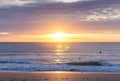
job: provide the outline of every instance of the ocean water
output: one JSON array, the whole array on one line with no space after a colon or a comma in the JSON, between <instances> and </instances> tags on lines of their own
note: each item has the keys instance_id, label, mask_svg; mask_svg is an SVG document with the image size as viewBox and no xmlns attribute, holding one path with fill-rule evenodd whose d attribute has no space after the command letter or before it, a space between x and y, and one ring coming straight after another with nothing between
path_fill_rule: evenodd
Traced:
<instances>
[{"instance_id":1,"label":"ocean water","mask_svg":"<svg viewBox=\"0 0 120 81\"><path fill-rule=\"evenodd\" d=\"M90 72L120 72L120 43L0 43L0 71L71 71ZM90 61L94 61L99 62L103 65L99 66L93 66L95 65L87 66L83 66L69 65L65 63L78 62L88 62ZM100 51L102 52L100 55Z\"/></svg>"}]
</instances>

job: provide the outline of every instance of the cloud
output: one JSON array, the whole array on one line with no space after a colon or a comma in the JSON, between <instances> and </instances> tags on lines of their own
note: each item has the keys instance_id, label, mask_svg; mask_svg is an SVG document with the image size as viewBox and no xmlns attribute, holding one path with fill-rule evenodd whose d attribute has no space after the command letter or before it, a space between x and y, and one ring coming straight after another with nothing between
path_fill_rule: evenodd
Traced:
<instances>
[{"instance_id":1,"label":"cloud","mask_svg":"<svg viewBox=\"0 0 120 81\"><path fill-rule=\"evenodd\" d=\"M90 0L50 0L53 2L61 2L70 3L75 2L88 1L92 1Z\"/></svg>"},{"instance_id":2,"label":"cloud","mask_svg":"<svg viewBox=\"0 0 120 81\"><path fill-rule=\"evenodd\" d=\"M108 8L104 8L106 9L101 9L97 10L100 12L94 11L92 11L91 14L90 14L86 17L85 21L93 21L91 22L98 21L110 21L114 20L112 21L116 20L120 20L120 9Z\"/></svg>"},{"instance_id":3,"label":"cloud","mask_svg":"<svg viewBox=\"0 0 120 81\"><path fill-rule=\"evenodd\" d=\"M0 7L3 7L8 6L6 7L11 6L25 6L27 4L31 4L29 5L36 3L34 4L38 3L36 4L45 3L53 3L51 2L55 3L60 2L67 3L78 2L89 1L93 1L91 0L0 0Z\"/></svg>"},{"instance_id":4,"label":"cloud","mask_svg":"<svg viewBox=\"0 0 120 81\"><path fill-rule=\"evenodd\" d=\"M9 6L22 6L22 5L34 2L33 0L0 0L0 7Z\"/></svg>"},{"instance_id":5,"label":"cloud","mask_svg":"<svg viewBox=\"0 0 120 81\"><path fill-rule=\"evenodd\" d=\"M9 35L11 33L5 32L0 32L0 35Z\"/></svg>"},{"instance_id":6,"label":"cloud","mask_svg":"<svg viewBox=\"0 0 120 81\"><path fill-rule=\"evenodd\" d=\"M19 34L25 33L29 33L26 31L33 31L31 30L42 32L43 29L43 32L47 28L52 29L49 27L53 27L53 25L52 26L49 24L53 24L56 23L57 21L61 23L65 23L70 24L68 27L68 29L71 25L74 27L72 28L80 31L81 33L83 28L84 30L88 29L87 32L97 32L105 30L104 32L109 32L113 31L113 30L118 32L119 28L120 29L119 25L120 25L118 20L120 20L120 0L80 0L76 2L69 3L63 3L63 1L65 2L65 0L4 0L0 0L0 4L4 7L5 6L16 5L9 8L0 8L0 30L2 31L6 31ZM60 2L61 1L62 1L62 3ZM27 5L29 6L24 6ZM113 27L114 25L114 29ZM65 28L67 29L67 27ZM43 3L45 4L42 4ZM20 6L21 5L23 6ZM65 22L66 21L68 22ZM17 31L18 30L20 31Z\"/></svg>"},{"instance_id":7,"label":"cloud","mask_svg":"<svg viewBox=\"0 0 120 81\"><path fill-rule=\"evenodd\" d=\"M69 33L69 32L81 34L94 34L89 37L94 37L95 34L104 34L104 35L96 35L102 37L103 39L106 34L106 38L109 36L107 35L114 37L117 33L117 37L115 39L119 37L118 35L120 35L120 10L120 0L0 0L0 31L8 31L6 32L0 32L0 38L4 37L8 37L12 40L17 37L18 41L19 41L19 39L23 41L25 40L29 40L28 41L31 39L25 39L28 38L34 38L30 40L34 40L35 37L38 40L37 38L42 38L42 34L52 33L60 30L64 32L64 31ZM11 39L11 36L13 36L13 39Z\"/></svg>"}]
</instances>

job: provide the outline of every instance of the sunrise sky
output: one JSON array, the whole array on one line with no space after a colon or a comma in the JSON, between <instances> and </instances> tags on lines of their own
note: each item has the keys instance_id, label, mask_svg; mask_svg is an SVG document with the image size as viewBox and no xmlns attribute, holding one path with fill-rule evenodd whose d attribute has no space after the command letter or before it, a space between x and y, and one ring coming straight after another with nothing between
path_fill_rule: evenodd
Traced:
<instances>
[{"instance_id":1,"label":"sunrise sky","mask_svg":"<svg viewBox=\"0 0 120 81\"><path fill-rule=\"evenodd\" d=\"M0 42L120 42L120 0L0 0Z\"/></svg>"}]
</instances>

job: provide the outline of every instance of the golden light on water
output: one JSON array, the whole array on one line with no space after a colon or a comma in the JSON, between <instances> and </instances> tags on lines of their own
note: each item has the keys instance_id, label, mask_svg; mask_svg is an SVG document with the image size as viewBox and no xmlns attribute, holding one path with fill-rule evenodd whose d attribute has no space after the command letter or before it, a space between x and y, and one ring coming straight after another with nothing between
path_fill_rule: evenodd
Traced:
<instances>
[{"instance_id":1,"label":"golden light on water","mask_svg":"<svg viewBox=\"0 0 120 81\"><path fill-rule=\"evenodd\" d=\"M64 45L58 44L56 47L56 48L55 52L59 53L64 52L68 50L69 50L70 46L66 45Z\"/></svg>"},{"instance_id":2,"label":"golden light on water","mask_svg":"<svg viewBox=\"0 0 120 81\"><path fill-rule=\"evenodd\" d=\"M70 45L65 43L58 43L60 44L56 44L54 51L56 53L54 53L57 58L54 59L54 62L57 63L62 63L67 62L62 60L64 58L64 54L65 56L66 54L69 50L70 49Z\"/></svg>"},{"instance_id":3,"label":"golden light on water","mask_svg":"<svg viewBox=\"0 0 120 81\"><path fill-rule=\"evenodd\" d=\"M59 71L56 71L52 73L55 73L60 74L65 72Z\"/></svg>"}]
</instances>

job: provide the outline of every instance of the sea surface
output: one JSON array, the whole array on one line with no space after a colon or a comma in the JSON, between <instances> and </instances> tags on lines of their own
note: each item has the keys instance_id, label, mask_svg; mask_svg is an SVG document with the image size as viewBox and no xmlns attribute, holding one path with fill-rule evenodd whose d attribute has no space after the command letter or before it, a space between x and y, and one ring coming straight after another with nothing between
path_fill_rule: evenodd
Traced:
<instances>
[{"instance_id":1,"label":"sea surface","mask_svg":"<svg viewBox=\"0 0 120 81\"><path fill-rule=\"evenodd\" d=\"M0 43L0 71L70 71L87 72L120 72L120 43L102 43L98 42L100 43ZM77 62L92 62L90 61L95 61L100 63L103 65L97 66L92 65L88 66L84 66L80 65L81 66L73 65L69 65L66 63Z\"/></svg>"}]
</instances>

